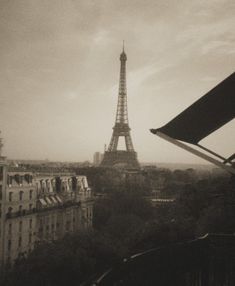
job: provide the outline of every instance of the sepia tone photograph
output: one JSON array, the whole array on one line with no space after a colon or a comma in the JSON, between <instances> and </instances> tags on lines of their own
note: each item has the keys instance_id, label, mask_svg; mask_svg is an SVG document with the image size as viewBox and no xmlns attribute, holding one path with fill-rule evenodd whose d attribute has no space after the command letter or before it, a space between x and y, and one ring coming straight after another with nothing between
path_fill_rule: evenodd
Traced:
<instances>
[{"instance_id":1,"label":"sepia tone photograph","mask_svg":"<svg viewBox=\"0 0 235 286\"><path fill-rule=\"evenodd\" d=\"M230 0L6 0L0 0L0 229L0 286L214 286L235 286L235 32L235 2Z\"/></svg>"}]
</instances>

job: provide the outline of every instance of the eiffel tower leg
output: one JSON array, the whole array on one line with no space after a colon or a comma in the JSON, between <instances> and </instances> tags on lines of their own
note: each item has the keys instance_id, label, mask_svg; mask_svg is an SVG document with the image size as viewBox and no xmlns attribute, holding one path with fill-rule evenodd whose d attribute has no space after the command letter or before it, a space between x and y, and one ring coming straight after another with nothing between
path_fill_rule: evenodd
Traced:
<instances>
[{"instance_id":1,"label":"eiffel tower leg","mask_svg":"<svg viewBox=\"0 0 235 286\"><path fill-rule=\"evenodd\" d=\"M119 137L114 135L112 135L111 141L109 147L108 146L108 151L116 151L117 150L118 142Z\"/></svg>"},{"instance_id":2,"label":"eiffel tower leg","mask_svg":"<svg viewBox=\"0 0 235 286\"><path fill-rule=\"evenodd\" d=\"M131 137L129 134L125 136L125 140L126 146L127 151L134 151L133 143L132 142Z\"/></svg>"},{"instance_id":3,"label":"eiffel tower leg","mask_svg":"<svg viewBox=\"0 0 235 286\"><path fill-rule=\"evenodd\" d=\"M117 149L119 137L117 136L114 137L114 141L113 150L115 150L116 152Z\"/></svg>"}]
</instances>

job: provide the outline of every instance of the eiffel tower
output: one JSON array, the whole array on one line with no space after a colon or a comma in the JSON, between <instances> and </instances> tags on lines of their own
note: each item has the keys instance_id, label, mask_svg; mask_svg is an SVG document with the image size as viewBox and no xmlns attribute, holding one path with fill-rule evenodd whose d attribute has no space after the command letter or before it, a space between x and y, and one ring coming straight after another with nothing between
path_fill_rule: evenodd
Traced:
<instances>
[{"instance_id":1,"label":"eiffel tower","mask_svg":"<svg viewBox=\"0 0 235 286\"><path fill-rule=\"evenodd\" d=\"M135 169L139 168L139 164L137 158L137 153L135 152L130 134L130 129L128 121L127 101L126 82L126 64L127 58L126 54L124 50L124 43L123 45L123 50L120 56L121 65L120 68L119 93L118 100L116 116L115 124L113 128L113 132L109 146L107 151L105 151L103 161L101 162L101 166L106 167L122 167L130 169ZM118 150L118 142L120 137L124 137L126 150Z\"/></svg>"}]
</instances>

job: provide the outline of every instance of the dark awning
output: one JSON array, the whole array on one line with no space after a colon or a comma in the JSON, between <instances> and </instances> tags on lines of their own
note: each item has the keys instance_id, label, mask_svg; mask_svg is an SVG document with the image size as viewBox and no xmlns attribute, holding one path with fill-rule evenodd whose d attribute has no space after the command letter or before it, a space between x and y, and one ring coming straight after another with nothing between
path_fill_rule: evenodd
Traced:
<instances>
[{"instance_id":1,"label":"dark awning","mask_svg":"<svg viewBox=\"0 0 235 286\"><path fill-rule=\"evenodd\" d=\"M173 138L193 144L197 144L201 140L228 122L232 120L235 116L235 72L227 78L189 107L168 123L164 126L158 129L154 129L150 130L154 133L159 131Z\"/></svg>"}]
</instances>

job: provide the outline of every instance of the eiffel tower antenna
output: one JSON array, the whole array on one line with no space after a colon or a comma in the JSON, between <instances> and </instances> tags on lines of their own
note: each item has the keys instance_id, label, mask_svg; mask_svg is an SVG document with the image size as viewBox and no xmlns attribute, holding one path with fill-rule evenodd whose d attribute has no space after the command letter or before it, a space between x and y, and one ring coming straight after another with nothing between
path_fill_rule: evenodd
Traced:
<instances>
[{"instance_id":1,"label":"eiffel tower antenna","mask_svg":"<svg viewBox=\"0 0 235 286\"><path fill-rule=\"evenodd\" d=\"M100 166L117 166L115 165L125 166L129 168L138 168L139 164L137 158L137 154L134 149L130 133L130 129L128 119L127 100L126 77L126 65L127 57L124 48L124 40L123 43L123 48L122 52L120 56L120 63L121 61L120 70L119 91L117 107L116 115L115 124L113 128L113 132L110 143L107 150L104 155L104 158ZM124 137L126 150L118 150L118 142L120 137Z\"/></svg>"}]
</instances>

